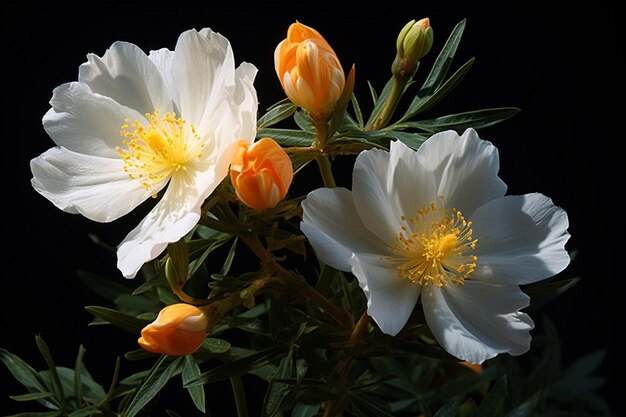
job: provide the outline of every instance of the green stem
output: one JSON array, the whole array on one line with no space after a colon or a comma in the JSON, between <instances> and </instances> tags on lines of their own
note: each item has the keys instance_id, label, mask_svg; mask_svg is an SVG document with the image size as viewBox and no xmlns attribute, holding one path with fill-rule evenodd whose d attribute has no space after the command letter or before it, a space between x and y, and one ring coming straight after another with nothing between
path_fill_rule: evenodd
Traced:
<instances>
[{"instance_id":1,"label":"green stem","mask_svg":"<svg viewBox=\"0 0 626 417\"><path fill-rule=\"evenodd\" d=\"M370 126L365 129L369 131L378 130L388 125L389 122L399 102L407 83L410 78L400 78L394 76L390 93L378 114Z\"/></svg>"},{"instance_id":2,"label":"green stem","mask_svg":"<svg viewBox=\"0 0 626 417\"><path fill-rule=\"evenodd\" d=\"M347 391L346 384L348 380L348 374L352 364L353 358L349 357L345 362L340 364L337 368L339 372L339 384L341 388L336 398L327 403L323 417L335 417L342 408L347 396ZM357 343L367 331L370 318L365 310L358 321L355 325L348 340L353 344Z\"/></svg>"},{"instance_id":3,"label":"green stem","mask_svg":"<svg viewBox=\"0 0 626 417\"><path fill-rule=\"evenodd\" d=\"M297 278L275 261L270 253L259 240L258 236L252 233L241 233L239 237L253 252L264 264L269 266L273 269L270 273L275 274L282 279L288 282L303 295L323 309L339 324L345 328L352 328L353 324L350 317L346 314L344 310L334 304L327 298L303 280Z\"/></svg>"},{"instance_id":4,"label":"green stem","mask_svg":"<svg viewBox=\"0 0 626 417\"><path fill-rule=\"evenodd\" d=\"M240 374L230 377L231 385L235 401L237 413L237 417L248 417L248 413L247 404L245 396L245 391Z\"/></svg>"},{"instance_id":5,"label":"green stem","mask_svg":"<svg viewBox=\"0 0 626 417\"><path fill-rule=\"evenodd\" d=\"M208 299L198 299L193 297L189 295L180 287L172 287L172 291L179 299L185 303L190 304L195 306L199 306L208 305L212 301Z\"/></svg>"},{"instance_id":6,"label":"green stem","mask_svg":"<svg viewBox=\"0 0 626 417\"><path fill-rule=\"evenodd\" d=\"M316 157L316 162L317 162L322 179L325 186L331 188L335 188L336 184L333 175L330 161L327 156L320 152Z\"/></svg>"}]
</instances>

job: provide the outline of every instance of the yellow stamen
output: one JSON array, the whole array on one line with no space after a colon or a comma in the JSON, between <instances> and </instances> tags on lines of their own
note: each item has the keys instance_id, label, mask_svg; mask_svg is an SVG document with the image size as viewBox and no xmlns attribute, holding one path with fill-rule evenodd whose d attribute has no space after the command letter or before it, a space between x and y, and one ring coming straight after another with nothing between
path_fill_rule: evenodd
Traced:
<instances>
[{"instance_id":1,"label":"yellow stamen","mask_svg":"<svg viewBox=\"0 0 626 417\"><path fill-rule=\"evenodd\" d=\"M462 285L465 279L473 273L476 267L477 258L473 253L478 240L473 237L471 222L467 222L460 211L439 206L433 203L423 205L413 217L401 216L402 227L390 249L393 254L386 259L396 265L399 277L408 279L421 285L433 284L439 287L449 286L453 284Z\"/></svg>"},{"instance_id":2,"label":"yellow stamen","mask_svg":"<svg viewBox=\"0 0 626 417\"><path fill-rule=\"evenodd\" d=\"M155 185L167 180L176 172L184 172L192 165L192 161L199 159L209 150L205 149L206 143L202 141L193 124L188 124L183 118L177 118L175 113L168 112L161 117L159 110L146 114L147 126L136 120L132 122L126 118L119 134L124 138L122 142L124 147L116 147L119 156L124 162L124 169L131 179L140 181L145 188L149 189Z\"/></svg>"}]
</instances>

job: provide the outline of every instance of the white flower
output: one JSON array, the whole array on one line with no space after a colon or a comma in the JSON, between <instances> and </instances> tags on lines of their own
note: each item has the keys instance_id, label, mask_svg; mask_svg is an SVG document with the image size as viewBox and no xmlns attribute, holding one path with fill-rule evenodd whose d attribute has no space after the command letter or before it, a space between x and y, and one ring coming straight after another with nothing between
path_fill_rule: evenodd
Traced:
<instances>
[{"instance_id":1,"label":"white flower","mask_svg":"<svg viewBox=\"0 0 626 417\"><path fill-rule=\"evenodd\" d=\"M352 191L343 188L319 189L310 193L302 204L304 211L301 227L322 261L340 270L353 272L368 299L368 312L384 333L395 335L404 327L420 296L423 309L429 327L441 346L457 358L478 364L501 353L520 355L529 349L533 321L520 310L529 305L529 297L522 292L519 285L532 283L552 276L568 266L569 257L564 247L569 237L567 214L541 193L505 197L506 186L497 176L499 165L497 150L491 143L481 140L474 130L468 129L460 138L453 130L431 136L416 152L399 142L392 142L390 152L372 150L362 152L355 162Z\"/></svg>"},{"instance_id":2,"label":"white flower","mask_svg":"<svg viewBox=\"0 0 626 417\"><path fill-rule=\"evenodd\" d=\"M257 68L245 62L236 69L230 43L223 36L208 29L186 31L180 35L175 50L161 49L147 55L134 44L116 41L101 58L90 53L87 62L80 66L78 81L64 84L55 89L50 103L52 107L43 118L44 128L57 145L31 161L33 187L63 211L79 213L92 220L110 222L128 213L145 200L162 192L161 199L140 224L128 234L118 248L118 267L126 277L133 278L144 263L158 256L170 242L177 241L198 223L202 202L227 175L230 160L238 140L253 141L256 128L257 98L253 84Z\"/></svg>"}]
</instances>

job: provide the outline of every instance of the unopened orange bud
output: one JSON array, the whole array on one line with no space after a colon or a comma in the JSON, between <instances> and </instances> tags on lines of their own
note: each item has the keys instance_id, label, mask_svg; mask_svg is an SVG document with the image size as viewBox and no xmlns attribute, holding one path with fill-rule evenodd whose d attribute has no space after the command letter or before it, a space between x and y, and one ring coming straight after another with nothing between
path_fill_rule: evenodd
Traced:
<instances>
[{"instance_id":1,"label":"unopened orange bud","mask_svg":"<svg viewBox=\"0 0 626 417\"><path fill-rule=\"evenodd\" d=\"M257 210L261 210L274 207L277 203L285 197L293 178L293 168L289 157L280 145L270 138L263 138L251 145L246 142L242 142L231 163L230 170L230 178L239 199L246 205Z\"/></svg>"},{"instance_id":2,"label":"unopened orange bud","mask_svg":"<svg viewBox=\"0 0 626 417\"><path fill-rule=\"evenodd\" d=\"M207 330L212 320L198 308L188 304L180 303L167 306L161 310L157 318L151 323L142 329L141 336L138 340L139 345L144 349L155 353L178 356L190 354L199 348L206 336Z\"/></svg>"},{"instance_id":3,"label":"unopened orange bud","mask_svg":"<svg viewBox=\"0 0 626 417\"><path fill-rule=\"evenodd\" d=\"M334 105L341 96L345 83L345 77L343 69L336 54L324 38L314 29L297 22L289 26L286 39L280 42L275 51L274 57L276 73L286 94L293 103L309 112L314 118L325 118L332 110Z\"/></svg>"}]
</instances>

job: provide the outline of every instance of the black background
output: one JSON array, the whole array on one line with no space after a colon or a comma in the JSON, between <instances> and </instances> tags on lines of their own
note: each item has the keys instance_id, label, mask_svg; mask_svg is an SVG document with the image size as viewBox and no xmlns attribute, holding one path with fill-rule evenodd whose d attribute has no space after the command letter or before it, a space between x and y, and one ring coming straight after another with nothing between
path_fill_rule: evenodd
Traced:
<instances>
[{"instance_id":1,"label":"black background","mask_svg":"<svg viewBox=\"0 0 626 417\"><path fill-rule=\"evenodd\" d=\"M80 342L87 348L86 364L99 382L108 384L116 356L136 348L134 339L113 328L87 327L90 315L81 308L85 305L106 303L79 283L76 270L93 271L114 280L124 281L115 268L115 256L87 238L92 233L114 246L141 220L137 212L106 226L60 211L31 188L28 162L53 145L40 124L55 86L77 79L78 68L90 51L100 55L116 40L132 41L146 51L163 47L173 49L178 35L186 29L209 27L230 39L237 62L249 61L259 68L256 84L262 111L284 96L272 67L274 46L284 38L288 25L296 19L319 30L334 47L345 69L356 62L357 80L355 91L362 103L368 103L367 79L380 89L388 77L398 32L409 19L429 16L436 36L433 51L437 52L456 23L467 17L467 28L453 68L476 56L476 63L459 88L427 115L434 116L486 107L517 106L523 110L511 120L479 132L500 149L501 175L512 195L536 191L546 194L569 213L572 237L568 246L580 253L563 276L582 275L582 281L546 309L562 336L565 363L598 349L608 349L608 355L598 374L608 379L602 391L616 412L623 410L617 388L622 383L616 371L622 361L615 337L625 329L618 315L618 302L623 294L624 216L619 200L624 189L618 146L624 139L620 114L624 50L619 35L617 2L595 2L586 9L549 11L523 1L499 9L478 4L444 5L415 2L409 7L386 2L369 7L364 4L339 10L315 3L314 9L276 1L252 7L240 2L226 2L217 6L205 1L205 6L139 4L103 5L93 9L44 7L10 4L4 7L2 28L3 168L1 199L4 211L3 224L2 288L0 345L40 368L45 366L34 344L34 334L43 335L60 365L71 366ZM4 368L0 366L0 410L4 415L19 411L6 396L23 393ZM207 391L212 410L232 410L230 391L218 387ZM178 411L191 404L186 394L172 403ZM129 374L136 365L123 361L122 374ZM433 53L423 63L427 69L434 58ZM348 175L338 181L349 186ZM307 180L298 176L301 188Z\"/></svg>"}]
</instances>

